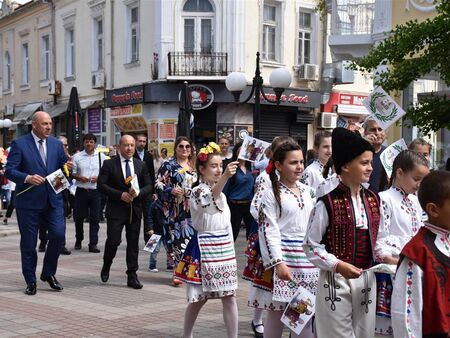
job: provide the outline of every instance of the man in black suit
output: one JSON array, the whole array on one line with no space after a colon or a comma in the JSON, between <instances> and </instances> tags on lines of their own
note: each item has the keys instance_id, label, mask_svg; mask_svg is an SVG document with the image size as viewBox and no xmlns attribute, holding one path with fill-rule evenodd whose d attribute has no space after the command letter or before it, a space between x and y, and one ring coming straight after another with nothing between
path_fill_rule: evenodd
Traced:
<instances>
[{"instance_id":1,"label":"man in black suit","mask_svg":"<svg viewBox=\"0 0 450 338\"><path fill-rule=\"evenodd\" d=\"M153 189L146 164L143 162L133 158L135 150L135 141L133 137L129 135L123 135L120 141L119 148L119 155L112 159L105 161L100 171L97 183L98 189L109 198L106 207L107 229L107 237L103 260L103 266L101 272L101 280L106 283L109 278L109 274L111 265L121 241L121 236L124 225L125 227L127 242L126 254L127 272L128 277L127 286L136 289L142 288L142 284L138 280L136 272L138 270L139 234L140 226L142 215L142 200L153 193ZM131 188L129 181L136 174L139 184L139 193Z\"/></svg>"},{"instance_id":2,"label":"man in black suit","mask_svg":"<svg viewBox=\"0 0 450 338\"><path fill-rule=\"evenodd\" d=\"M136 150L134 154L134 157L146 163L148 168L152 186L153 188L155 184L155 171L154 166L153 157L147 149L147 136L143 134L138 134L136 137ZM152 201L152 197L151 195L147 198L142 200L143 204L142 206L144 222L143 231L145 243L149 240L149 236L146 230L149 227L150 221L149 219Z\"/></svg>"}]
</instances>

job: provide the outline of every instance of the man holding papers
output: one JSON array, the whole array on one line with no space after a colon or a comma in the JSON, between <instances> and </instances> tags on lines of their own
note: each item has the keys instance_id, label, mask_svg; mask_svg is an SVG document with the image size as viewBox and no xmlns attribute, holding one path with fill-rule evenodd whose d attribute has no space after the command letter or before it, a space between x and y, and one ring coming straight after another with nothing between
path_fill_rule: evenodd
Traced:
<instances>
[{"instance_id":1,"label":"man holding papers","mask_svg":"<svg viewBox=\"0 0 450 338\"><path fill-rule=\"evenodd\" d=\"M61 291L63 287L55 277L58 259L64 242L65 234L64 209L62 193L58 195L46 179L47 176L64 167L66 161L70 170L71 164L64 152L62 143L57 139L51 136L52 126L51 117L46 112L38 111L32 117L32 131L12 142L11 148L6 167L6 175L8 179L16 183L16 195L15 203L21 238L20 244L22 264L22 270L27 286L25 291L27 295L36 295L36 277L37 255L36 249L38 229L40 223L46 224L48 229L48 245L44 258L42 272L39 279L48 283L53 290Z\"/></svg>"},{"instance_id":2,"label":"man holding papers","mask_svg":"<svg viewBox=\"0 0 450 338\"><path fill-rule=\"evenodd\" d=\"M123 135L120 141L119 148L119 155L112 159L105 161L101 169L97 182L97 188L108 197L106 208L107 228L107 237L103 260L104 260L101 272L101 280L106 283L109 278L110 268L117 251L117 249L121 242L121 236L124 225L125 227L127 242L126 257L128 281L126 286L136 289L143 288L137 277L139 244L138 246L139 233L142 215L142 200L153 192L153 188L147 167L145 163L133 157L135 150L135 141L133 137L129 135Z\"/></svg>"}]
</instances>

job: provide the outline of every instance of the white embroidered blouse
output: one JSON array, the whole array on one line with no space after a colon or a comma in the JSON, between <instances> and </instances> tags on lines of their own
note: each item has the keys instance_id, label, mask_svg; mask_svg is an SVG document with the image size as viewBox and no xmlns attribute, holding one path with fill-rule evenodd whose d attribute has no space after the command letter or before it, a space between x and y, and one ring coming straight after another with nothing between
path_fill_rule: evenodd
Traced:
<instances>
[{"instance_id":1,"label":"white embroidered blouse","mask_svg":"<svg viewBox=\"0 0 450 338\"><path fill-rule=\"evenodd\" d=\"M412 194L407 195L404 191L393 186L387 190L379 193L380 201L380 225L375 248L375 252L378 259L382 256L387 256L398 257L401 251L406 244L418 231L423 225L421 217L422 213L422 209L416 196Z\"/></svg>"},{"instance_id":2,"label":"white embroidered blouse","mask_svg":"<svg viewBox=\"0 0 450 338\"><path fill-rule=\"evenodd\" d=\"M215 200L212 193L211 187L207 184L202 182L192 190L191 197L189 201L192 220L192 225L199 233L206 232L213 232L219 230L226 230L232 238L233 234L231 224L231 214L225 196L222 192L219 199Z\"/></svg>"},{"instance_id":3,"label":"white embroidered blouse","mask_svg":"<svg viewBox=\"0 0 450 338\"><path fill-rule=\"evenodd\" d=\"M324 167L319 160L314 160L309 166L305 168L300 179L301 182L316 190L320 183L321 183L325 180L322 174L323 168Z\"/></svg>"},{"instance_id":4,"label":"white embroidered blouse","mask_svg":"<svg viewBox=\"0 0 450 338\"><path fill-rule=\"evenodd\" d=\"M398 268L396 274L391 302L391 314L394 333L394 337L411 338L418 338L422 337L422 319L423 301L422 303L423 272L421 268L409 259L405 257ZM439 251L450 258L450 231L440 228L429 223L425 223L424 226L437 235L434 243Z\"/></svg>"},{"instance_id":5,"label":"white embroidered blouse","mask_svg":"<svg viewBox=\"0 0 450 338\"><path fill-rule=\"evenodd\" d=\"M266 171L267 170L263 170L258 176L255 181L255 185L254 188L255 192L250 207L250 211L255 220L258 220L259 209L261 202L263 196L266 191L272 187L271 181L269 175Z\"/></svg>"}]
</instances>

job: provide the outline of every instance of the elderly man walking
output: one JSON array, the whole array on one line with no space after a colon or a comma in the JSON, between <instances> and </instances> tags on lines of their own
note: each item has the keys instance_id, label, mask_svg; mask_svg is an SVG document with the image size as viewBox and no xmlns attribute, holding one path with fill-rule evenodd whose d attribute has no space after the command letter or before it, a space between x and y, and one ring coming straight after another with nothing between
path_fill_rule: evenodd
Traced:
<instances>
[{"instance_id":1,"label":"elderly man walking","mask_svg":"<svg viewBox=\"0 0 450 338\"><path fill-rule=\"evenodd\" d=\"M46 180L46 176L63 167L66 162L71 169L71 163L64 151L62 143L51 135L52 127L52 120L48 113L39 110L32 117L32 132L13 141L6 166L6 175L8 179L16 183L16 197L15 201L19 228L21 236L20 245L22 264L22 272L27 285L25 292L28 296L36 294L36 276L37 256L36 247L39 224L46 223L48 230L48 244L44 259L42 271L40 279L48 283L52 289L60 291L64 288L55 277L58 260L65 239L65 228L63 198L62 194L57 194Z\"/></svg>"}]
</instances>

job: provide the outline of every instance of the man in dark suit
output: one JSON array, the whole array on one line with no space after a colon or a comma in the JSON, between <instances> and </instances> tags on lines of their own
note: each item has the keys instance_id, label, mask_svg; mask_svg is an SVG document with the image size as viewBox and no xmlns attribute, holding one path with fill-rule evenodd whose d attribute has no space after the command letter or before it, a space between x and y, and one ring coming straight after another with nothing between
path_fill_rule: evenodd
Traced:
<instances>
[{"instance_id":1,"label":"man in dark suit","mask_svg":"<svg viewBox=\"0 0 450 338\"><path fill-rule=\"evenodd\" d=\"M154 166L153 157L147 149L147 136L143 134L138 134L136 137L136 150L134 154L134 157L146 163L151 181L152 187L154 187L155 183L155 171ZM143 233L145 242L148 242L149 237L146 230L150 225L150 213L152 201L152 195L149 195L147 198L142 200L143 205L142 205L144 224L143 229Z\"/></svg>"},{"instance_id":2,"label":"man in dark suit","mask_svg":"<svg viewBox=\"0 0 450 338\"><path fill-rule=\"evenodd\" d=\"M65 239L65 227L63 198L62 194L57 194L46 180L46 176L63 167L66 162L71 170L71 163L64 151L62 143L51 135L52 127L52 119L46 112L38 111L32 116L32 132L13 141L6 166L6 177L17 184L16 189L15 205L17 212L18 223L21 235L20 245L22 264L22 270L27 286L25 292L28 296L36 294L37 236L40 223L46 224L48 231L48 244L43 263L43 267L40 279L49 283L50 287L58 291L63 290L62 286L55 277L58 259Z\"/></svg>"},{"instance_id":3,"label":"man in dark suit","mask_svg":"<svg viewBox=\"0 0 450 338\"><path fill-rule=\"evenodd\" d=\"M123 135L120 141L119 148L119 155L112 159L105 161L101 169L97 182L98 189L108 197L106 208L107 228L107 237L103 260L103 266L101 272L101 280L106 283L109 278L109 274L111 265L121 241L121 236L124 225L125 227L127 242L126 254L127 270L126 272L128 276L127 286L136 289L142 288L142 284L139 281L136 273L138 269L139 235L140 226L142 215L142 200L146 198L153 192L153 188L145 162L133 158L135 150L135 141L133 137L129 135ZM127 181L136 174L139 184L139 192L136 192Z\"/></svg>"}]
</instances>

